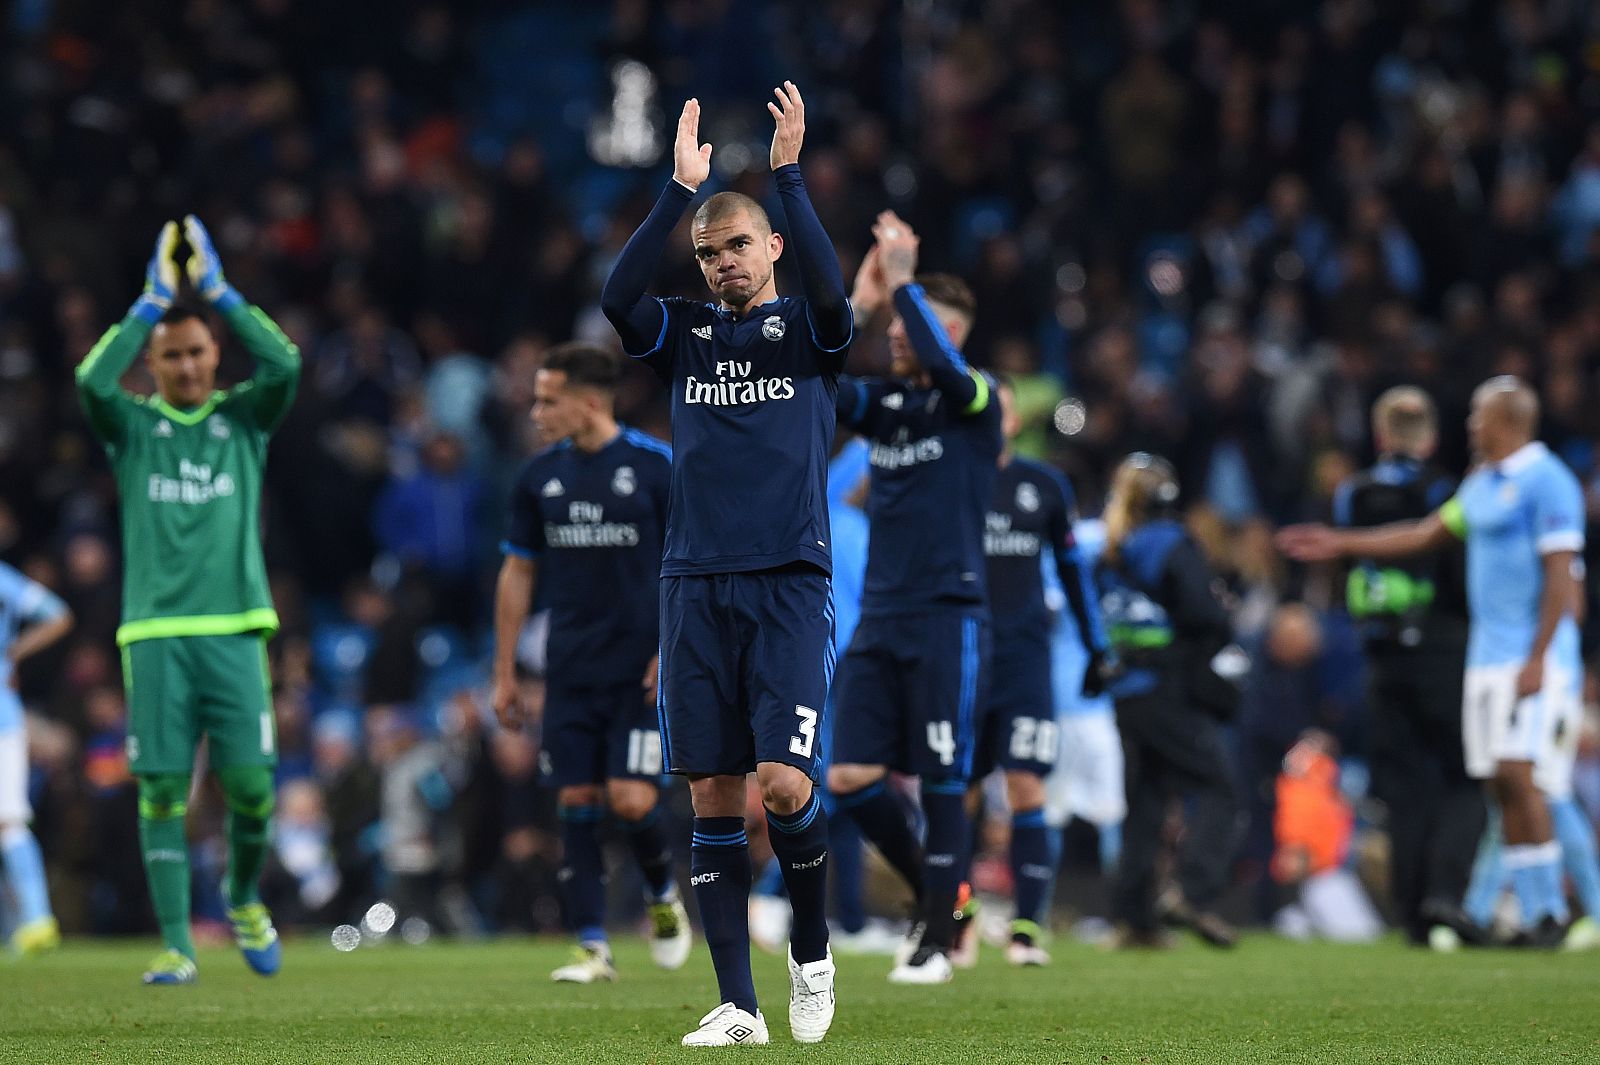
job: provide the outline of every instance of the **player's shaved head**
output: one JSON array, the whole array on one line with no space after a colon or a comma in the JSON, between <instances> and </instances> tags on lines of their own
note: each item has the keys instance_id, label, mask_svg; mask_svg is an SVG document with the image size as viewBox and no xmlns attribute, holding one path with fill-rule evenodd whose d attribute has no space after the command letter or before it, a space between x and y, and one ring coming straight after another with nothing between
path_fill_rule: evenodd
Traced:
<instances>
[{"instance_id":1,"label":"player's shaved head","mask_svg":"<svg viewBox=\"0 0 1600 1065\"><path fill-rule=\"evenodd\" d=\"M1479 386L1474 395L1474 404L1482 404L1484 409L1505 420L1531 438L1536 431L1540 414L1540 405L1537 395L1529 385L1514 376L1504 375L1490 379Z\"/></svg>"},{"instance_id":2,"label":"player's shaved head","mask_svg":"<svg viewBox=\"0 0 1600 1065\"><path fill-rule=\"evenodd\" d=\"M764 238L773 232L768 215L760 203L752 197L739 192L725 191L714 194L701 204L693 217L693 231L698 232L712 226L732 222L742 213L747 214L756 230L752 235Z\"/></svg>"},{"instance_id":3,"label":"player's shaved head","mask_svg":"<svg viewBox=\"0 0 1600 1065\"><path fill-rule=\"evenodd\" d=\"M1378 449L1383 452L1397 452L1416 458L1426 458L1432 450L1437 438L1437 414L1433 401L1423 390L1412 386L1398 386L1385 391L1374 404L1372 414L1373 429Z\"/></svg>"},{"instance_id":4,"label":"player's shaved head","mask_svg":"<svg viewBox=\"0 0 1600 1065\"><path fill-rule=\"evenodd\" d=\"M1485 460L1496 463L1533 439L1536 433L1540 416L1540 407L1537 395L1529 385L1514 376L1503 375L1484 382L1474 390L1468 426L1474 449Z\"/></svg>"}]
</instances>

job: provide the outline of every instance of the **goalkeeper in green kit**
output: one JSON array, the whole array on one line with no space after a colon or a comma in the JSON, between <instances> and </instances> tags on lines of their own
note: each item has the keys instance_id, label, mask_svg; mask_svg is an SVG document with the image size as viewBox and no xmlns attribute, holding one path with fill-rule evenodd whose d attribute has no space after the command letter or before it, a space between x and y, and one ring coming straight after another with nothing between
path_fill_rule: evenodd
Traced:
<instances>
[{"instance_id":1,"label":"goalkeeper in green kit","mask_svg":"<svg viewBox=\"0 0 1600 1065\"><path fill-rule=\"evenodd\" d=\"M90 425L109 455L119 491L125 575L119 641L129 708L128 758L139 789L139 834L149 887L165 948L142 977L147 985L189 984L198 977L190 925L190 873L184 820L197 744L204 737L226 801L229 862L223 888L234 936L250 968L265 976L278 971L278 935L257 893L274 803L275 736L266 643L277 628L260 542L259 505L268 439L292 404L300 369L299 352L278 327L227 283L211 240L199 220L189 215L182 228L190 251L187 267L192 286L224 319L255 360L254 376L228 391L214 390L220 348L201 315L172 305L179 281L177 223L166 223L147 271L145 289L123 320L103 336L76 370L76 382ZM157 394L141 398L124 391L118 382L143 350Z\"/></svg>"}]
</instances>

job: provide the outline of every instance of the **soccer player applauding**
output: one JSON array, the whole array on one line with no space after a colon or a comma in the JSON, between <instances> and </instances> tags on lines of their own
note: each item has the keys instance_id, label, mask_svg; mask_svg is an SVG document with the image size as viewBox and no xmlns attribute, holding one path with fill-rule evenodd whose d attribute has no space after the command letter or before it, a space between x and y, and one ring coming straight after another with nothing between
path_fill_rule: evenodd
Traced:
<instances>
[{"instance_id":1,"label":"soccer player applauding","mask_svg":"<svg viewBox=\"0 0 1600 1065\"><path fill-rule=\"evenodd\" d=\"M892 300L895 315L889 327L893 378L848 379L840 384L840 418L869 439L871 471L867 509L871 528L861 619L842 664L838 693L837 744L828 782L840 805L913 889L920 905L909 954L889 975L895 983L929 984L951 979L957 893L967 862L969 827L964 804L979 735L990 647L983 530L1002 448L1000 411L990 377L968 366L958 350L973 322L974 300L965 283L944 274L915 278L918 237L904 221L885 211L874 226L875 244L858 272L854 302L865 317ZM889 769L920 776L927 847L920 847L885 778Z\"/></svg>"},{"instance_id":2,"label":"soccer player applauding","mask_svg":"<svg viewBox=\"0 0 1600 1065\"><path fill-rule=\"evenodd\" d=\"M139 791L139 832L149 887L165 948L144 975L145 984L189 984L197 977L189 925L190 871L184 821L197 743L204 736L226 800L229 861L223 892L236 941L253 971L269 976L280 967L277 934L257 892L274 802L275 731L265 642L278 628L260 543L260 496L268 439L291 406L300 371L299 351L270 320L229 285L205 227L191 214L184 223L192 286L225 320L257 362L253 377L227 391L215 390L220 348L203 316L172 304L178 285L178 226L167 222L146 273L146 288L123 320L104 335L76 370L77 387L91 427L108 452L120 496L125 585L118 635L129 702L128 757ZM146 360L157 389L149 398L127 394L118 383L148 341Z\"/></svg>"},{"instance_id":3,"label":"soccer player applauding","mask_svg":"<svg viewBox=\"0 0 1600 1065\"><path fill-rule=\"evenodd\" d=\"M602 306L629 354L650 364L672 392L674 454L660 602L660 697L664 759L669 771L689 776L695 817L691 856L692 878L723 1001L682 1042L687 1046L765 1044L769 1035L752 986L747 909L751 872L744 826L745 775L755 771L794 914L789 956L791 1032L801 1042L821 1041L834 1015L834 974L825 921L827 827L816 789L833 655L826 479L839 371L854 328L836 256L807 196L797 163L804 133L804 103L793 83L785 83L769 106L776 124L770 155L805 298L779 298L772 267L786 247L758 203L737 193L717 193L698 207L691 229L693 252L715 302L652 298L645 292L676 224L710 171L711 146L698 143L699 103L688 100L678 123L673 179L620 256L602 292Z\"/></svg>"}]
</instances>

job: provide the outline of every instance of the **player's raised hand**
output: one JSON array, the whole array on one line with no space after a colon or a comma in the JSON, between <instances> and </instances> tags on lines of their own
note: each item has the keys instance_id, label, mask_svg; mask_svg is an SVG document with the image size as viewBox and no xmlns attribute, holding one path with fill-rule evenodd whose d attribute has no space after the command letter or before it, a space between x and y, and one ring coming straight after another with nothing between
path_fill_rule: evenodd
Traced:
<instances>
[{"instance_id":1,"label":"player's raised hand","mask_svg":"<svg viewBox=\"0 0 1600 1065\"><path fill-rule=\"evenodd\" d=\"M893 211L887 210L880 213L871 230L876 240L881 273L886 288L891 292L913 281L916 269L920 239L908 224Z\"/></svg>"},{"instance_id":2,"label":"player's raised hand","mask_svg":"<svg viewBox=\"0 0 1600 1065\"><path fill-rule=\"evenodd\" d=\"M770 153L770 164L773 171L784 165L797 163L804 137L804 104L798 89L792 81L785 81L782 87L773 89L779 104L769 102L767 106L775 120L775 130Z\"/></svg>"},{"instance_id":3,"label":"player's raised hand","mask_svg":"<svg viewBox=\"0 0 1600 1065\"><path fill-rule=\"evenodd\" d=\"M187 266L188 277L195 290L209 303L218 304L239 297L224 277L220 258L206 228L194 214L188 214L184 220L184 233L191 252Z\"/></svg>"},{"instance_id":4,"label":"player's raised hand","mask_svg":"<svg viewBox=\"0 0 1600 1065\"><path fill-rule=\"evenodd\" d=\"M179 271L175 258L175 253L179 238L177 222L167 221L161 229L152 257L147 266L142 300L166 310L175 297L179 282Z\"/></svg>"},{"instance_id":5,"label":"player's raised hand","mask_svg":"<svg viewBox=\"0 0 1600 1065\"><path fill-rule=\"evenodd\" d=\"M494 682L491 700L493 709L497 719L502 727L512 729L519 728L526 719L520 691L514 678L509 680L498 679Z\"/></svg>"},{"instance_id":6,"label":"player's raised hand","mask_svg":"<svg viewBox=\"0 0 1600 1065\"><path fill-rule=\"evenodd\" d=\"M1333 560L1342 556L1344 552L1337 530L1321 524L1300 524L1285 527L1278 532L1274 541L1279 550L1293 560L1303 562L1317 562Z\"/></svg>"},{"instance_id":7,"label":"player's raised hand","mask_svg":"<svg viewBox=\"0 0 1600 1065\"><path fill-rule=\"evenodd\" d=\"M850 297L850 303L859 321L864 321L876 313L889 299L889 290L884 281L879 248L875 243L866 253L857 271Z\"/></svg>"},{"instance_id":8,"label":"player's raised hand","mask_svg":"<svg viewBox=\"0 0 1600 1065\"><path fill-rule=\"evenodd\" d=\"M712 145L699 143L698 131L700 116L700 105L697 99L691 98L685 104L678 123L674 147L674 179L692 190L697 188L709 178Z\"/></svg>"}]
</instances>

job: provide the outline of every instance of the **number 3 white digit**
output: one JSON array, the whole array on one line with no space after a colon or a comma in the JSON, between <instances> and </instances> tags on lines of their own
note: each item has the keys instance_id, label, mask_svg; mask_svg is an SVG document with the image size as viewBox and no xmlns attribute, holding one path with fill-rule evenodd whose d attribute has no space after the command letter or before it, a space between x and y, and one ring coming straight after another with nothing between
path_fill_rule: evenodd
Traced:
<instances>
[{"instance_id":1,"label":"number 3 white digit","mask_svg":"<svg viewBox=\"0 0 1600 1065\"><path fill-rule=\"evenodd\" d=\"M796 705L795 711L799 719L798 728L799 735L791 737L790 752L803 758L811 758L815 737L817 713L814 709L801 705Z\"/></svg>"}]
</instances>

